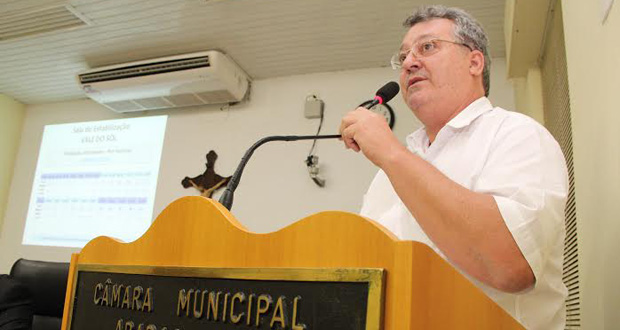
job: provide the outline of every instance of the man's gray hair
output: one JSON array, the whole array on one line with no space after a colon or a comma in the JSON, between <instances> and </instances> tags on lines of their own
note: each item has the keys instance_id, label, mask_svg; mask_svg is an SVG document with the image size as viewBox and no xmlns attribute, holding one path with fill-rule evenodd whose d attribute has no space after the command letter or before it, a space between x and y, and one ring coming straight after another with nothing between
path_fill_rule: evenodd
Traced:
<instances>
[{"instance_id":1,"label":"man's gray hair","mask_svg":"<svg viewBox=\"0 0 620 330\"><path fill-rule=\"evenodd\" d=\"M454 36L457 41L466 44L472 49L481 51L484 56L483 81L483 85L485 92L485 96L489 96L490 84L490 71L491 61L488 49L488 39L480 23L469 14L463 10L458 8L451 8L439 5L419 7L412 15L407 18L403 24L406 27L411 27L417 24L439 18L449 19L455 24Z\"/></svg>"}]
</instances>

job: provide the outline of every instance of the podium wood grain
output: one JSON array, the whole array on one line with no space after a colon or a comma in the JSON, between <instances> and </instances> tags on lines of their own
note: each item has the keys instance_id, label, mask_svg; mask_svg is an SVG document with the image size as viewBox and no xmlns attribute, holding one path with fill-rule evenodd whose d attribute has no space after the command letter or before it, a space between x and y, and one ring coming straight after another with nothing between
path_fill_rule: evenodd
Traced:
<instances>
[{"instance_id":1,"label":"podium wood grain","mask_svg":"<svg viewBox=\"0 0 620 330\"><path fill-rule=\"evenodd\" d=\"M516 321L431 249L417 242L399 240L380 225L352 213L331 211L314 214L276 232L265 234L251 233L219 203L202 197L184 197L172 203L160 214L146 233L134 242L126 243L107 237L99 237L92 240L77 254L72 256L62 328L66 330L74 275L78 264L209 267L215 268L382 268L387 270L384 305L384 330L430 329L524 329Z\"/></svg>"}]
</instances>

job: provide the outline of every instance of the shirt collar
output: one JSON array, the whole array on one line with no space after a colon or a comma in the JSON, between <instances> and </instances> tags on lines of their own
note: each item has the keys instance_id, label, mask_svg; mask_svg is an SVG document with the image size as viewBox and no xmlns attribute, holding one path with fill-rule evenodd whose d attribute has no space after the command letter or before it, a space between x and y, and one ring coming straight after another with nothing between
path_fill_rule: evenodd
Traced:
<instances>
[{"instance_id":1,"label":"shirt collar","mask_svg":"<svg viewBox=\"0 0 620 330\"><path fill-rule=\"evenodd\" d=\"M425 128L421 127L406 137L406 141L407 145L411 151L415 153L420 154L424 153L428 145L428 139Z\"/></svg>"},{"instance_id":2,"label":"shirt collar","mask_svg":"<svg viewBox=\"0 0 620 330\"><path fill-rule=\"evenodd\" d=\"M455 128L461 128L467 126L472 123L475 119L484 113L493 109L491 102L485 97L481 97L470 104L447 123L446 125Z\"/></svg>"},{"instance_id":3,"label":"shirt collar","mask_svg":"<svg viewBox=\"0 0 620 330\"><path fill-rule=\"evenodd\" d=\"M484 113L493 109L491 102L485 97L481 97L471 103L445 125L454 128L462 128L469 125L477 118ZM406 142L411 151L418 153L425 152L428 147L428 138L425 127L422 127L406 137Z\"/></svg>"}]
</instances>

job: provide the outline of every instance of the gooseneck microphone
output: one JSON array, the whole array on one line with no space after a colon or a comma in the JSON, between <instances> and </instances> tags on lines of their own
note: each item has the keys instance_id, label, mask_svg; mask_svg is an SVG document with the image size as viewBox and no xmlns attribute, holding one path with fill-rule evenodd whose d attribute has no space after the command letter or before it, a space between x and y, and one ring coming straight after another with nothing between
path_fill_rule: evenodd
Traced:
<instances>
[{"instance_id":1,"label":"gooseneck microphone","mask_svg":"<svg viewBox=\"0 0 620 330\"><path fill-rule=\"evenodd\" d=\"M231 210L235 191L240 181L243 171L251 156L258 147L268 142L275 141L294 141L320 139L336 139L341 138L341 135L312 135L310 136L271 136L263 138L258 141L248 149L242 158L236 170L228 183L226 188L219 200L220 203L229 210ZM366 106L366 108L370 108L377 104L382 104L390 101L399 91L399 86L396 82L390 81L378 90L375 97L371 103Z\"/></svg>"},{"instance_id":2,"label":"gooseneck microphone","mask_svg":"<svg viewBox=\"0 0 620 330\"><path fill-rule=\"evenodd\" d=\"M263 138L258 141L248 149L242 158L235 172L231 178L225 190L219 200L220 203L229 210L231 210L233 201L234 193L238 185L245 166L256 149L260 146L268 142L275 141L295 141L302 140L325 139L333 139L340 138L342 135L324 135L320 136L314 135L309 136L270 136Z\"/></svg>"}]
</instances>

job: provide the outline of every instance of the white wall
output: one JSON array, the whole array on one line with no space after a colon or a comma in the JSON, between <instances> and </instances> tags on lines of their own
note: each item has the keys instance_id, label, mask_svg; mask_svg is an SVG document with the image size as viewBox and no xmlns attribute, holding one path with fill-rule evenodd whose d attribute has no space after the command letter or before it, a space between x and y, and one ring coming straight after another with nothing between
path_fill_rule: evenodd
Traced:
<instances>
[{"instance_id":1,"label":"white wall","mask_svg":"<svg viewBox=\"0 0 620 330\"><path fill-rule=\"evenodd\" d=\"M25 107L24 105L5 95L0 94L0 230L2 227L6 204L8 198L10 185L13 175L14 164L18 148L24 119Z\"/></svg>"},{"instance_id":2,"label":"white wall","mask_svg":"<svg viewBox=\"0 0 620 330\"><path fill-rule=\"evenodd\" d=\"M618 128L620 117L618 102L618 89L620 85L620 8L617 2L613 6L605 24L601 23L599 1L564 1L562 5L566 48L573 134L576 198L577 205L580 271L580 289L582 300L582 329L617 329L620 322L620 264L616 261L620 248L620 204L617 199L620 194L620 132Z\"/></svg>"},{"instance_id":3,"label":"white wall","mask_svg":"<svg viewBox=\"0 0 620 330\"><path fill-rule=\"evenodd\" d=\"M525 77L517 78L513 79L513 83L515 91L515 105L519 111L531 117L544 126L544 109L542 89L542 82L541 69L538 67L533 67L528 69Z\"/></svg>"},{"instance_id":4,"label":"white wall","mask_svg":"<svg viewBox=\"0 0 620 330\"><path fill-rule=\"evenodd\" d=\"M215 172L224 176L232 174L245 150L260 138L271 135L313 135L319 124L319 119L304 119L303 106L307 94L317 94L326 103L322 134L336 134L342 115L363 101L372 97L377 88L387 81L397 79L397 73L389 68L377 68L287 77L253 82L251 101L246 104L222 110L216 107L158 111L125 115L117 114L89 100L28 106L6 214L5 226L0 242L0 272L7 271L16 258L23 257L34 259L68 261L73 249L22 247L20 243L44 125L71 122L89 121L148 115L169 114L154 210L154 214L159 214L165 206L177 198L188 195L196 195L197 191L183 189L180 182L184 176L193 176L204 172L205 154L212 148L219 154ZM344 210L356 212L360 205L362 196L377 169L361 155L344 149L338 140L319 141L316 151L320 159L321 173L327 181L326 188L319 188L309 178L304 162L312 142L273 142L258 149L247 166L235 197L232 213L252 231L267 232L276 230L313 213L325 210ZM505 79L505 60L495 58L492 68L491 100L497 105L511 110L514 104L512 86ZM402 142L406 135L420 126L398 95L391 103L397 113L395 132Z\"/></svg>"}]
</instances>

